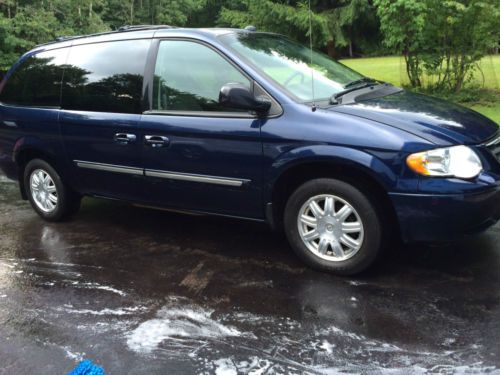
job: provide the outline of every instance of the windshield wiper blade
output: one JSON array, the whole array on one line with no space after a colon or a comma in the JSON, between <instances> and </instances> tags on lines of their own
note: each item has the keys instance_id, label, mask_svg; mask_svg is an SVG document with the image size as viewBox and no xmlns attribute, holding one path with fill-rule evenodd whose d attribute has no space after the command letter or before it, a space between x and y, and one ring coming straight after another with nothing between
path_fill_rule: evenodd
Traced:
<instances>
[{"instance_id":1,"label":"windshield wiper blade","mask_svg":"<svg viewBox=\"0 0 500 375\"><path fill-rule=\"evenodd\" d=\"M346 89L355 86L362 83L373 83L377 82L375 79L367 77L362 77L362 78L352 81L348 83L343 87Z\"/></svg>"},{"instance_id":2,"label":"windshield wiper blade","mask_svg":"<svg viewBox=\"0 0 500 375\"><path fill-rule=\"evenodd\" d=\"M337 104L339 103L338 99L344 95L349 93L355 91L372 86L378 85L376 84L378 83L374 80L361 85L358 85L354 87L349 88L334 94L330 97L330 104Z\"/></svg>"}]
</instances>

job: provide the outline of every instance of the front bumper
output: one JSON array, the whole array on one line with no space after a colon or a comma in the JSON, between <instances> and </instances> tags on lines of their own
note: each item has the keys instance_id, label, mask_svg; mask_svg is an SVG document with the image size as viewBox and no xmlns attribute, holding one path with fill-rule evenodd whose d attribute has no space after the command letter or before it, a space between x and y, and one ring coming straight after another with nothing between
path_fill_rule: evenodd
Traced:
<instances>
[{"instance_id":1,"label":"front bumper","mask_svg":"<svg viewBox=\"0 0 500 375\"><path fill-rule=\"evenodd\" d=\"M468 234L480 232L495 224L500 218L500 180L496 179L488 188L483 187L476 189L471 189L454 194L425 193L419 194L412 194L390 193L389 195L393 203L399 222L402 237L405 242L428 241L444 241L456 239Z\"/></svg>"}]
</instances>

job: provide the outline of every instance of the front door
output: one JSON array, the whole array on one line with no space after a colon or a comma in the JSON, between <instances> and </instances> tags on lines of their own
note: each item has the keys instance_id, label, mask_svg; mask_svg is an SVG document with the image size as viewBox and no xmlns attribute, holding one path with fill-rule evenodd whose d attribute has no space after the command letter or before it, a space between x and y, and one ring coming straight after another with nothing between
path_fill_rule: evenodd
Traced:
<instances>
[{"instance_id":1,"label":"front door","mask_svg":"<svg viewBox=\"0 0 500 375\"><path fill-rule=\"evenodd\" d=\"M142 116L140 128L143 133L143 155L147 187L144 197L153 203L159 203L168 206L239 216L262 218L263 212L261 192L262 176L262 148L260 136L261 120L249 113L231 111L220 106L218 100L220 90L223 85L232 82L239 82L251 88L254 82L224 57L209 46L193 40L159 40L153 81L152 100L152 109Z\"/></svg>"}]
</instances>

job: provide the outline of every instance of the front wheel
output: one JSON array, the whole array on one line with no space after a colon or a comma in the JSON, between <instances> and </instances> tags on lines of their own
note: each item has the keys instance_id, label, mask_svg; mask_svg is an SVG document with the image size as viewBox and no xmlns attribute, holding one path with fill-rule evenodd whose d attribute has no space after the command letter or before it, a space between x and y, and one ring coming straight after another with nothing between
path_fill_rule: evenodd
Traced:
<instances>
[{"instance_id":1,"label":"front wheel","mask_svg":"<svg viewBox=\"0 0 500 375\"><path fill-rule=\"evenodd\" d=\"M350 275L362 272L374 262L381 250L382 238L382 227L377 210L368 197L356 187L343 181L332 179L322 178L309 181L299 187L291 196L286 204L284 218L286 235L292 247L299 257L312 267L321 270L343 275Z\"/></svg>"},{"instance_id":2,"label":"front wheel","mask_svg":"<svg viewBox=\"0 0 500 375\"><path fill-rule=\"evenodd\" d=\"M60 221L65 219L77 212L80 206L81 197L79 196L66 186L57 172L52 166L43 160L39 159L32 159L26 166L24 170L24 184L29 201L36 212L44 219L48 221Z\"/></svg>"}]
</instances>

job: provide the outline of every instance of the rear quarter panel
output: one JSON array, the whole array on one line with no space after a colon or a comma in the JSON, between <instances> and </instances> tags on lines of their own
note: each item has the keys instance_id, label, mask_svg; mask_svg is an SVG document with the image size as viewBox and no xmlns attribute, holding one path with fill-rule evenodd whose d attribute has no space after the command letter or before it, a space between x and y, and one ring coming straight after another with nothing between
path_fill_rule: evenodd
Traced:
<instances>
[{"instance_id":1,"label":"rear quarter panel","mask_svg":"<svg viewBox=\"0 0 500 375\"><path fill-rule=\"evenodd\" d=\"M0 170L13 180L18 178L18 168L17 164L19 156L24 152L28 150L36 151L50 158L57 166L60 173L64 172L63 146L60 135L58 122L59 108L44 108L10 105L1 102L1 94L9 79L16 70L26 59L38 53L70 46L71 42L67 41L50 45L40 46L24 54L10 69L0 84Z\"/></svg>"},{"instance_id":2,"label":"rear quarter panel","mask_svg":"<svg viewBox=\"0 0 500 375\"><path fill-rule=\"evenodd\" d=\"M55 162L59 170L63 169L65 160L60 157L64 154L58 124L58 109L51 109L33 108L9 106L0 104L0 167L7 176L13 179L17 178L18 171L17 163L23 152L30 151L36 151L48 157Z\"/></svg>"}]
</instances>

